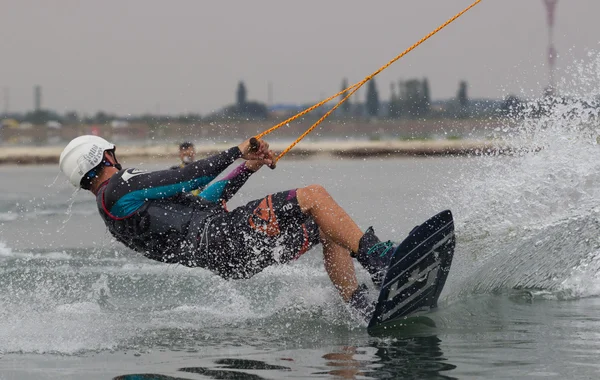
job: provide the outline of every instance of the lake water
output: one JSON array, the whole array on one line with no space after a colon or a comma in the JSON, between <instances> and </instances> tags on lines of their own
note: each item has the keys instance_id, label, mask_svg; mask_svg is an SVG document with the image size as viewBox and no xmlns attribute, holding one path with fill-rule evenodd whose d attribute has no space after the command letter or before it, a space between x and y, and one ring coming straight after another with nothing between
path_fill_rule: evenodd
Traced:
<instances>
[{"instance_id":1,"label":"lake water","mask_svg":"<svg viewBox=\"0 0 600 380\"><path fill-rule=\"evenodd\" d=\"M0 166L0 379L160 379L399 378L429 379L600 378L600 206L598 147L590 135L555 129L534 141L544 149L503 157L281 161L276 171L266 169L255 175L230 203L230 208L271 192L316 183L323 184L364 229L372 224L383 239L401 240L412 227L442 209L451 208L456 220L457 246L453 265L437 311L431 314L436 328L412 327L384 337L370 337L362 324L352 318L325 275L320 247L290 265L271 267L248 281L224 281L207 271L153 262L113 241L98 217L93 198L87 191L75 194L54 166ZM126 167L165 168L170 162L124 162ZM359 280L369 281L365 271L359 270Z\"/></svg>"}]
</instances>

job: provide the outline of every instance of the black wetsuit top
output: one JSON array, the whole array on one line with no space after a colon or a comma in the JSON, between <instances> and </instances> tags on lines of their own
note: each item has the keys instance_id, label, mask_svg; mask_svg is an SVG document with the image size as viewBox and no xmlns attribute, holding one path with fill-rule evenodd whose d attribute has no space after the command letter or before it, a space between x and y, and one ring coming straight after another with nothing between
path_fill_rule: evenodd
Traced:
<instances>
[{"instance_id":1,"label":"black wetsuit top","mask_svg":"<svg viewBox=\"0 0 600 380\"><path fill-rule=\"evenodd\" d=\"M97 195L97 203L99 211L112 235L120 242L152 259L172 263L179 263L189 266L196 266L193 252L204 225L210 216L225 211L224 205L241 187L253 172L246 168L245 163L239 166L227 176L204 188L232 163L241 156L240 150L235 147L208 158L196 161L179 169L150 172L134 169L121 170L101 186ZM198 196L191 195L190 190L205 188Z\"/></svg>"},{"instance_id":2,"label":"black wetsuit top","mask_svg":"<svg viewBox=\"0 0 600 380\"><path fill-rule=\"evenodd\" d=\"M187 162L182 162L181 164L173 166L169 169L173 169L176 170L184 167L194 162L185 163ZM198 196L200 192L199 188L191 191L191 194Z\"/></svg>"}]
</instances>

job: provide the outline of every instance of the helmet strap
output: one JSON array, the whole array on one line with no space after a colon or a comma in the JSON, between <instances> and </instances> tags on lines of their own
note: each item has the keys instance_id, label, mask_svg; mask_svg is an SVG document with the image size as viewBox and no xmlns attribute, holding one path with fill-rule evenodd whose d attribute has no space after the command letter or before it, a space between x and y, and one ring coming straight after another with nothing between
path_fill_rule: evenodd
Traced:
<instances>
[{"instance_id":1,"label":"helmet strap","mask_svg":"<svg viewBox=\"0 0 600 380\"><path fill-rule=\"evenodd\" d=\"M122 166L121 165L118 161L114 152L114 149L109 151L111 155L115 162L114 164L113 164L105 159L104 158L103 162L105 166L110 166L114 167L118 170L122 170Z\"/></svg>"},{"instance_id":2,"label":"helmet strap","mask_svg":"<svg viewBox=\"0 0 600 380\"><path fill-rule=\"evenodd\" d=\"M117 161L116 162L116 157L115 159L116 163L114 164L113 164L107 161L103 161L104 166L109 167L114 167L118 170L122 170L122 168L121 164Z\"/></svg>"},{"instance_id":3,"label":"helmet strap","mask_svg":"<svg viewBox=\"0 0 600 380\"><path fill-rule=\"evenodd\" d=\"M86 173L86 175L82 178L81 185L83 189L89 190L93 179L99 176L103 167L114 167L118 170L122 170L121 164L117 161L116 157L111 150L112 157L115 162L114 164L109 161L105 158L95 167Z\"/></svg>"}]
</instances>

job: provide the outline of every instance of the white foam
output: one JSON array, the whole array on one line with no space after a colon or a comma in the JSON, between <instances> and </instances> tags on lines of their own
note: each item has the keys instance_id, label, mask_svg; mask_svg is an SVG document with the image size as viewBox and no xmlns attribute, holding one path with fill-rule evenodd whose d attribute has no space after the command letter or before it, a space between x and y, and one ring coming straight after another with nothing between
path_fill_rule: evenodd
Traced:
<instances>
[{"instance_id":1,"label":"white foam","mask_svg":"<svg viewBox=\"0 0 600 380\"><path fill-rule=\"evenodd\" d=\"M20 252L14 251L8 247L4 244L6 243L0 242L0 257L6 257L24 259L52 260L68 260L73 259L73 256L63 251L61 252L56 251L52 252L42 253L24 252Z\"/></svg>"},{"instance_id":2,"label":"white foam","mask_svg":"<svg viewBox=\"0 0 600 380\"><path fill-rule=\"evenodd\" d=\"M600 195L600 137L598 97L600 90L600 54L592 54L587 62L575 62L571 80L563 79L561 93L569 97L560 104L542 103L545 115L537 117L530 115L523 120L514 120L515 126L506 125L507 134L500 136L520 151L515 157L488 157L476 159L480 170L474 173L470 172L457 180L447 198L439 202L453 209L457 222L457 249L447 288L454 293L522 286L539 286L566 294L570 292L575 296L599 294L597 290L582 291L585 281L593 280L594 270L579 266L579 262L590 255L600 255L593 248L581 244L580 233L594 227Z\"/></svg>"},{"instance_id":3,"label":"white foam","mask_svg":"<svg viewBox=\"0 0 600 380\"><path fill-rule=\"evenodd\" d=\"M52 252L41 254L37 254L31 255L36 258L41 258L49 260L68 260L73 259L72 255L68 254L63 251L64 252Z\"/></svg>"},{"instance_id":4,"label":"white foam","mask_svg":"<svg viewBox=\"0 0 600 380\"><path fill-rule=\"evenodd\" d=\"M9 257L13 255L13 253L12 251L4 242L0 241L0 256Z\"/></svg>"},{"instance_id":5,"label":"white foam","mask_svg":"<svg viewBox=\"0 0 600 380\"><path fill-rule=\"evenodd\" d=\"M0 213L0 222L8 222L12 221L17 220L19 216L17 213L10 212L6 212L4 213Z\"/></svg>"},{"instance_id":6,"label":"white foam","mask_svg":"<svg viewBox=\"0 0 600 380\"><path fill-rule=\"evenodd\" d=\"M591 297L600 296L600 250L590 253L589 257L572 270L570 276L560 283L556 291L562 294L566 294L566 298L570 298Z\"/></svg>"},{"instance_id":7,"label":"white foam","mask_svg":"<svg viewBox=\"0 0 600 380\"><path fill-rule=\"evenodd\" d=\"M329 324L356 326L323 269L320 255L312 255L290 265L274 266L248 280L238 281L226 281L205 270L157 263L104 267L95 266L78 268L75 276L70 265L52 266L50 273L33 269L24 276L18 274L11 283L14 288L10 294L0 295L0 352L51 353L75 354L92 350L111 350L117 347L132 347L149 338L149 346L163 330L180 331L185 328L195 331L217 328L224 332L228 326L262 326L266 324L278 330L300 329L293 333L302 334L301 328L293 320L319 319ZM147 281L142 281L139 288L122 288L123 284L130 284L132 274L141 274L140 280L153 278L156 269L160 270L161 281L166 281L167 288L148 286ZM175 290L184 294L170 294Z\"/></svg>"},{"instance_id":8,"label":"white foam","mask_svg":"<svg viewBox=\"0 0 600 380\"><path fill-rule=\"evenodd\" d=\"M78 303L66 304L60 305L56 307L56 312L60 313L73 314L83 314L100 313L101 311L100 307L97 303L93 302L76 302Z\"/></svg>"},{"instance_id":9,"label":"white foam","mask_svg":"<svg viewBox=\"0 0 600 380\"><path fill-rule=\"evenodd\" d=\"M118 344L121 339L134 333L128 324L122 324L123 320L118 316L91 312L90 306L78 306L74 304L70 306L64 305L55 310L49 311L36 310L30 306L12 305L0 305L12 311L0 318L0 351L7 353L13 352L74 354L82 351L112 349Z\"/></svg>"}]
</instances>

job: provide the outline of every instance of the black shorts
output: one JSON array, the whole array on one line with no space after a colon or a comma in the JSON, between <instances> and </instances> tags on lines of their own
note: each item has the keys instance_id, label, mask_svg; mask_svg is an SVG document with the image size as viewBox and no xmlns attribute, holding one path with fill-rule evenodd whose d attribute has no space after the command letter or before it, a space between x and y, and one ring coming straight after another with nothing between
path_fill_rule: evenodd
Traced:
<instances>
[{"instance_id":1,"label":"black shorts","mask_svg":"<svg viewBox=\"0 0 600 380\"><path fill-rule=\"evenodd\" d=\"M198 240L197 253L198 264L228 279L236 279L249 278L271 265L279 263L286 263L297 258L319 243L319 228L312 218L302 212L298 203L295 189L269 195L264 198L252 201L231 211L217 214L210 218Z\"/></svg>"}]
</instances>

